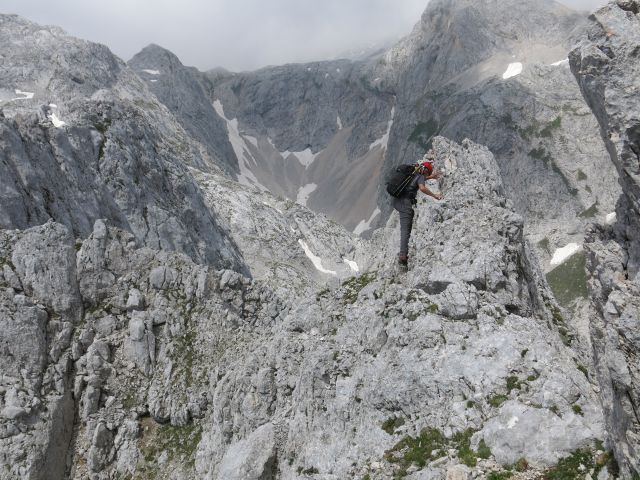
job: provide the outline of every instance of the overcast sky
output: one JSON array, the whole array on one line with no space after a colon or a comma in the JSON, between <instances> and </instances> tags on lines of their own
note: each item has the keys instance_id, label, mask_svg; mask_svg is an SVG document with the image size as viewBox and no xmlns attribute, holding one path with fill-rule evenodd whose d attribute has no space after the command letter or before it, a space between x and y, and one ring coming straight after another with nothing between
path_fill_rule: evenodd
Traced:
<instances>
[{"instance_id":1,"label":"overcast sky","mask_svg":"<svg viewBox=\"0 0 640 480\"><path fill-rule=\"evenodd\" d=\"M255 69L264 66L326 59L348 50L407 35L419 18L429 0L156 0L0 0L0 13L16 13L38 23L60 26L72 35L105 44L120 57L127 60L149 43L156 43L174 52L184 64L195 66L203 71L219 65L234 71ZM607 0L560 0L565 4L583 10L592 10Z\"/></svg>"}]
</instances>

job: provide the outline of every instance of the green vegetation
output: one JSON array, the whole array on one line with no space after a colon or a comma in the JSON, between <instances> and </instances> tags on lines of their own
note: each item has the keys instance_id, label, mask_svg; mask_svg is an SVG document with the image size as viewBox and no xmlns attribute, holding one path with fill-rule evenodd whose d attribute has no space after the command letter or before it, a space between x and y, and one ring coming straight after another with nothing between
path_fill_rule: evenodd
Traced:
<instances>
[{"instance_id":1,"label":"green vegetation","mask_svg":"<svg viewBox=\"0 0 640 480\"><path fill-rule=\"evenodd\" d=\"M500 407L507 399L507 395L498 394L494 394L496 395L491 396L488 400L489 405L496 408Z\"/></svg>"},{"instance_id":2,"label":"green vegetation","mask_svg":"<svg viewBox=\"0 0 640 480\"><path fill-rule=\"evenodd\" d=\"M552 121L546 124L545 127L540 130L539 135L541 137L551 137L553 133L553 132L561 127L561 117L559 116Z\"/></svg>"},{"instance_id":3,"label":"green vegetation","mask_svg":"<svg viewBox=\"0 0 640 480\"><path fill-rule=\"evenodd\" d=\"M593 218L597 215L599 210L598 211L597 205L598 207L598 203L597 201L587 209L582 212L578 215L581 218Z\"/></svg>"},{"instance_id":4,"label":"green vegetation","mask_svg":"<svg viewBox=\"0 0 640 480\"><path fill-rule=\"evenodd\" d=\"M609 454L605 454L598 457L594 458L593 452L588 449L582 449L576 451L571 455L560 460L556 466L546 470L543 476L543 480L575 480L585 478L585 473L593 469L592 478L597 478L599 473L605 466L611 462L611 458Z\"/></svg>"},{"instance_id":5,"label":"green vegetation","mask_svg":"<svg viewBox=\"0 0 640 480\"><path fill-rule=\"evenodd\" d=\"M524 458L520 458L514 465L514 469L519 472L523 472L527 470L529 468L529 464L527 460Z\"/></svg>"},{"instance_id":6,"label":"green vegetation","mask_svg":"<svg viewBox=\"0 0 640 480\"><path fill-rule=\"evenodd\" d=\"M565 262L554 269L546 275L547 280L557 300L561 305L566 306L570 305L573 300L580 297L587 298L588 294L587 288L586 265L586 258L584 253L580 252L572 256Z\"/></svg>"},{"instance_id":7,"label":"green vegetation","mask_svg":"<svg viewBox=\"0 0 640 480\"><path fill-rule=\"evenodd\" d=\"M426 150L430 148L433 137L435 137L439 129L439 125L437 121L431 119L427 121L418 123L410 135L408 141L419 145Z\"/></svg>"},{"instance_id":8,"label":"green vegetation","mask_svg":"<svg viewBox=\"0 0 640 480\"><path fill-rule=\"evenodd\" d=\"M587 368L582 365L578 364L577 366L578 370L582 372L585 376L588 380L589 378L589 374Z\"/></svg>"},{"instance_id":9,"label":"green vegetation","mask_svg":"<svg viewBox=\"0 0 640 480\"><path fill-rule=\"evenodd\" d=\"M505 480L511 478L513 474L513 472L507 471L502 471L500 472L490 472L487 477L487 480Z\"/></svg>"},{"instance_id":10,"label":"green vegetation","mask_svg":"<svg viewBox=\"0 0 640 480\"><path fill-rule=\"evenodd\" d=\"M173 348L168 356L172 359L175 366L174 373L177 374L184 374L184 378L187 385L192 385L194 380L193 376L194 354L194 343L196 338L196 334L194 330L188 330L184 335L174 338L173 343Z\"/></svg>"},{"instance_id":11,"label":"green vegetation","mask_svg":"<svg viewBox=\"0 0 640 480\"><path fill-rule=\"evenodd\" d=\"M356 302L359 292L367 285L375 280L377 276L375 272L369 272L357 277L353 277L343 283L342 285L344 292L343 299L345 304L352 304Z\"/></svg>"},{"instance_id":12,"label":"green vegetation","mask_svg":"<svg viewBox=\"0 0 640 480\"><path fill-rule=\"evenodd\" d=\"M299 467L298 469L298 473L304 475L311 475L319 473L319 470L315 467L310 467L306 469L303 469L303 467Z\"/></svg>"},{"instance_id":13,"label":"green vegetation","mask_svg":"<svg viewBox=\"0 0 640 480\"><path fill-rule=\"evenodd\" d=\"M521 136L525 139L530 139L531 137L542 138L549 138L553 136L553 133L561 127L561 116L557 116L554 120L545 124L542 124L536 120L529 126L523 129L522 128L518 130Z\"/></svg>"},{"instance_id":14,"label":"green vegetation","mask_svg":"<svg viewBox=\"0 0 640 480\"><path fill-rule=\"evenodd\" d=\"M500 119L503 124L508 128L512 130L516 131L518 130L518 126L517 125L513 119L511 114L509 113L504 114Z\"/></svg>"},{"instance_id":15,"label":"green vegetation","mask_svg":"<svg viewBox=\"0 0 640 480\"><path fill-rule=\"evenodd\" d=\"M584 416L583 410L582 409L579 405L575 404L572 407L573 412L579 415Z\"/></svg>"},{"instance_id":16,"label":"green vegetation","mask_svg":"<svg viewBox=\"0 0 640 480\"><path fill-rule=\"evenodd\" d=\"M403 477L407 475L407 470L412 464L416 464L420 468L424 467L428 462L437 459L435 453L440 453L444 451L448 445L447 440L439 430L432 428L425 428L417 438L409 436L405 437L393 447L385 453L385 459L391 463L397 464L401 467L396 477Z\"/></svg>"},{"instance_id":17,"label":"green vegetation","mask_svg":"<svg viewBox=\"0 0 640 480\"><path fill-rule=\"evenodd\" d=\"M511 377L507 377L507 394L509 394L512 390L516 389L520 390L521 386L524 382L520 381L517 376L509 376Z\"/></svg>"},{"instance_id":18,"label":"green vegetation","mask_svg":"<svg viewBox=\"0 0 640 480\"><path fill-rule=\"evenodd\" d=\"M320 301L320 299L324 298L328 298L329 295L331 290L329 288L325 288L321 290L316 294L316 301Z\"/></svg>"},{"instance_id":19,"label":"green vegetation","mask_svg":"<svg viewBox=\"0 0 640 480\"><path fill-rule=\"evenodd\" d=\"M390 417L383 423L381 428L390 435L394 434L397 428L398 428L405 424L404 418L400 417Z\"/></svg>"},{"instance_id":20,"label":"green vegetation","mask_svg":"<svg viewBox=\"0 0 640 480\"><path fill-rule=\"evenodd\" d=\"M169 461L174 461L189 468L193 468L195 460L195 454L202 437L202 427L193 423L182 426L166 425L159 425L153 420L147 417L142 420L142 435L139 440L139 447L143 461L138 463L138 470L142 478L156 478L157 471L162 467L156 463L160 455L165 451Z\"/></svg>"},{"instance_id":21,"label":"green vegetation","mask_svg":"<svg viewBox=\"0 0 640 480\"><path fill-rule=\"evenodd\" d=\"M552 162L553 158L550 153L546 151L544 147L540 146L542 147L532 149L529 153L529 156L533 158L538 159L542 161L547 165Z\"/></svg>"},{"instance_id":22,"label":"green vegetation","mask_svg":"<svg viewBox=\"0 0 640 480\"><path fill-rule=\"evenodd\" d=\"M550 242L548 238L545 237L537 243L538 247L550 254L551 254L550 246Z\"/></svg>"},{"instance_id":23,"label":"green vegetation","mask_svg":"<svg viewBox=\"0 0 640 480\"><path fill-rule=\"evenodd\" d=\"M407 436L385 453L385 460L399 466L394 478L398 479L406 476L409 468L414 465L421 469L428 463L446 454L447 449L453 448L457 450L458 459L466 465L471 467L476 466L478 458L485 459L491 457L491 452L483 439L479 443L478 450L474 451L471 447L471 439L476 430L470 429L457 433L448 440L439 430L432 428L423 429L418 437Z\"/></svg>"}]
</instances>

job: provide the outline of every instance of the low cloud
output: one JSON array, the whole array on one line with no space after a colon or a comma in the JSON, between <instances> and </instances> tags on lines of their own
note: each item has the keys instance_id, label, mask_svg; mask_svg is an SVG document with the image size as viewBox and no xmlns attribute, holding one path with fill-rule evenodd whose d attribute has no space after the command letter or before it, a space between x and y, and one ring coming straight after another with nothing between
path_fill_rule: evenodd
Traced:
<instances>
[{"instance_id":1,"label":"low cloud","mask_svg":"<svg viewBox=\"0 0 640 480\"><path fill-rule=\"evenodd\" d=\"M319 2L312 0L182 0L178 2L171 0L146 1L112 0L108 2L88 2L80 0L63 0L56 2L41 0L3 0L3 13L16 13L38 23L58 25L75 36L106 44L114 53L127 60L149 43L156 43L174 52L184 63L204 70L217 66L222 66L231 70L248 70L270 65L325 59L344 51L398 38L409 33L427 4L427 0L326 0ZM606 2L593 0L564 0L563 3L580 10L591 10Z\"/></svg>"}]
</instances>

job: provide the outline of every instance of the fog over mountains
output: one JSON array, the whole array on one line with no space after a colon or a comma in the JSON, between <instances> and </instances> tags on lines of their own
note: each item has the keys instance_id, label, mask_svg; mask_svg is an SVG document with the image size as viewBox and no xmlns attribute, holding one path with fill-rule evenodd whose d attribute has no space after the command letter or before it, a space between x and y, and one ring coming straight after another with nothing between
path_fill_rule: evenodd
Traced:
<instances>
[{"instance_id":1,"label":"fog over mountains","mask_svg":"<svg viewBox=\"0 0 640 480\"><path fill-rule=\"evenodd\" d=\"M639 0L615 0L589 16L552 0L431 0L408 35L373 55L267 67L252 71L200 70L164 46L150 43L125 62L106 47L15 15L0 15L0 480L27 479L412 479L632 479L640 474L640 367L640 245ZM385 176L399 164L417 161L431 147L444 177L429 186L445 194L442 201L418 197L407 272L398 268L399 220L384 189Z\"/></svg>"}]
</instances>

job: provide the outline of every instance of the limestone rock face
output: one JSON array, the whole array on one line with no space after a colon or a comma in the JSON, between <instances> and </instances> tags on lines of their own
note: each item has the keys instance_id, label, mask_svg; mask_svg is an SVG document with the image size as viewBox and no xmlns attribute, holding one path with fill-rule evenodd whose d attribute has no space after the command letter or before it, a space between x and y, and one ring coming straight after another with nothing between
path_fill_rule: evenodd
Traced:
<instances>
[{"instance_id":1,"label":"limestone rock face","mask_svg":"<svg viewBox=\"0 0 640 480\"><path fill-rule=\"evenodd\" d=\"M373 261L358 275L321 287L316 267L300 262L292 267L306 282L277 274L265 275L266 282L196 263L186 255L137 246L134 235L98 219L87 239L77 244L66 227L52 222L23 231L2 231L0 257L3 266L0 287L3 296L2 361L9 366L0 386L0 450L10 475L41 479L51 470L77 479L145 475L155 478L253 478L294 479L306 474L333 479L367 475L378 480L406 471L416 478L471 478L524 457L540 472L578 449L590 449L604 434L598 395L580 367L581 358L565 343L553 314L554 302L523 239L522 221L505 198L496 163L490 151L467 140L460 145L437 137L435 150L450 152L446 175L440 184L448 199L418 204L410 273L395 271L396 216L367 243L343 232L334 246L319 247L338 226L320 218L313 223L301 209L264 196L271 213L262 215L264 228L231 210L236 201L255 191L222 182L211 174L200 180L212 195L233 199L220 217L231 223L249 223L239 228L238 245L249 246L248 232L257 231L262 244L294 245L304 237L322 258L332 248L366 249ZM422 434L439 442L420 464L407 459L405 446ZM246 257L263 271L266 261L258 255ZM44 261L55 257L55 268Z\"/></svg>"},{"instance_id":2,"label":"limestone rock face","mask_svg":"<svg viewBox=\"0 0 640 480\"><path fill-rule=\"evenodd\" d=\"M371 76L381 78L381 83L397 93L396 121L390 134L386 170L399 163L408 163L420 157L438 134L460 142L466 138L487 146L494 153L500 169L506 194L526 223L526 233L541 257L545 271L550 269L548 263L554 250L572 242L581 243L585 224L594 220L604 221L605 215L611 212L620 193L616 173L598 136L597 122L585 103L569 71L566 55L587 21L582 15L551 1L540 2L443 0L430 2L421 19L411 34L387 52L383 60L371 66Z\"/></svg>"},{"instance_id":3,"label":"limestone rock face","mask_svg":"<svg viewBox=\"0 0 640 480\"><path fill-rule=\"evenodd\" d=\"M210 173L215 172L220 168L232 175L238 171L238 165L227 134L226 124L215 111L206 93L210 87L207 78L195 69L183 66L179 59L172 53L156 45L149 45L131 59L128 64L146 84L151 92L173 113L180 124L191 136L206 147L210 162L196 164L195 166ZM204 154L201 160L207 160Z\"/></svg>"},{"instance_id":4,"label":"limestone rock face","mask_svg":"<svg viewBox=\"0 0 640 480\"><path fill-rule=\"evenodd\" d=\"M598 368L599 380L602 386L608 433L624 476L640 475L640 419L638 415L640 383L637 354L640 349L638 333L640 326L640 199L640 121L638 117L640 106L640 70L638 60L638 46L640 42L640 4L636 1L618 1L610 3L592 15L588 35L570 55L571 67L585 98L599 122L602 135L612 160L619 172L623 194L617 204L615 217L607 227L594 227L589 233L586 246L594 315L591 330Z\"/></svg>"},{"instance_id":5,"label":"limestone rock face","mask_svg":"<svg viewBox=\"0 0 640 480\"><path fill-rule=\"evenodd\" d=\"M52 219L68 226L76 237L85 237L91 233L95 219L106 218L121 228L132 232L139 244L162 249L179 251L219 267L243 268L240 254L218 225L217 220L204 204L201 192L187 169L187 165L205 163L206 150L183 130L175 119L126 65L103 46L70 37L54 27L42 27L11 15L2 15L0 38L3 54L0 96L0 159L2 194L0 198L0 227L25 229Z\"/></svg>"}]
</instances>

